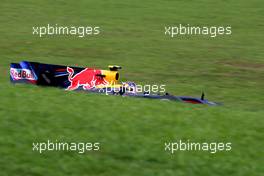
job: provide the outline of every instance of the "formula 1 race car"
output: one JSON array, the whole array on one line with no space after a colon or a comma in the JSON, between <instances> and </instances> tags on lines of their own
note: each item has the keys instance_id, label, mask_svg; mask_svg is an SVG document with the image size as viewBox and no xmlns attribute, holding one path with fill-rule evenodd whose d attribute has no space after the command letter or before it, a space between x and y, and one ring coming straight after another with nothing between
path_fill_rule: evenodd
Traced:
<instances>
[{"instance_id":1,"label":"formula 1 race car","mask_svg":"<svg viewBox=\"0 0 264 176\"><path fill-rule=\"evenodd\" d=\"M23 61L19 63L11 63L10 68L10 79L12 83L26 83L44 86L49 86L58 87L62 88L66 90L83 90L89 92L100 93L104 93L108 95L117 95L133 97L154 99L167 100L171 100L195 104L200 104L217 105L217 103L208 101L209 100L204 99L204 94L203 92L201 98L188 97L184 96L175 96L168 93L160 94L152 94L149 92L138 92L137 85L133 82L119 82L120 75L118 71L122 67L115 65L108 66L110 70L104 70L92 68L71 67L58 65L46 64L34 62Z\"/></svg>"}]
</instances>

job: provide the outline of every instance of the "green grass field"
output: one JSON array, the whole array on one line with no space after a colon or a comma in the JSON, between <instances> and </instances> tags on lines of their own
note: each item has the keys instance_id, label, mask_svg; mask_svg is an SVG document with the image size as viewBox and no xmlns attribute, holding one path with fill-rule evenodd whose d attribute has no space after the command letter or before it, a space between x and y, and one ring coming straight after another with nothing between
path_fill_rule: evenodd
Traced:
<instances>
[{"instance_id":1,"label":"green grass field","mask_svg":"<svg viewBox=\"0 0 264 176\"><path fill-rule=\"evenodd\" d=\"M214 0L173 1L151 0L140 1L116 0L103 1L83 0L77 1L47 0L36 1L30 0L18 1L1 0L0 11L0 160L0 176L21 175L25 176L48 175L60 176L65 175L114 176L147 176L216 175L259 176L264 174L263 164L264 90L264 34L263 14L264 4L262 0ZM208 99L222 103L225 105L213 107L155 100L137 99L63 91L56 88L35 87L30 85L12 85L9 81L9 63L22 60L68 65L74 65L105 68L110 64L117 64L123 66L121 73L122 80L128 80L146 84L166 84L167 91L176 95L200 96L201 91L205 91ZM68 26L73 25L77 26L96 25L101 27L101 35L82 38L72 36L48 36L41 38L32 34L32 26L46 26L48 23ZM184 36L173 38L164 35L164 27L181 24L212 26L232 25L232 35L213 38L206 36ZM38 153L32 150L32 142L44 142L49 139L70 142L101 142L101 151L82 154L66 151ZM178 151L172 155L164 151L164 142L181 140L179 139L197 142L232 142L232 150L228 152L220 152L213 154L203 151Z\"/></svg>"}]
</instances>

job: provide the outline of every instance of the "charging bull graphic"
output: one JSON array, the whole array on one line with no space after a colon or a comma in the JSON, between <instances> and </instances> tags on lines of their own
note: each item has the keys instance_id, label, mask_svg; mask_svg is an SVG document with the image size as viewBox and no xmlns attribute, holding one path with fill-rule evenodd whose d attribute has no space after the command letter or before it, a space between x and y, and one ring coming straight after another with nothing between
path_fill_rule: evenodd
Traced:
<instances>
[{"instance_id":1,"label":"charging bull graphic","mask_svg":"<svg viewBox=\"0 0 264 176\"><path fill-rule=\"evenodd\" d=\"M69 73L68 78L69 82L71 83L66 90L75 90L82 86L84 90L88 90L100 85L106 85L109 83L102 77L97 75L101 75L101 70L98 70L86 68L80 72L75 75L74 74L74 69L67 67L67 72Z\"/></svg>"}]
</instances>

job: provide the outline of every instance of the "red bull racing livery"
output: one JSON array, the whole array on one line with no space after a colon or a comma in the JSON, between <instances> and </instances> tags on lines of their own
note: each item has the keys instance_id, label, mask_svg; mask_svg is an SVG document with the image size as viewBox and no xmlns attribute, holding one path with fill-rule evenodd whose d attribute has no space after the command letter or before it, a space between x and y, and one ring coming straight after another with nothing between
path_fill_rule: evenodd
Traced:
<instances>
[{"instance_id":1,"label":"red bull racing livery","mask_svg":"<svg viewBox=\"0 0 264 176\"><path fill-rule=\"evenodd\" d=\"M117 95L141 98L169 100L177 101L195 104L200 104L217 105L217 103L211 102L205 99L204 98L204 94L199 98L184 96L176 96L165 93L163 95L159 94L151 94L148 92L138 92L136 86L135 82L119 82L119 74L118 70L122 67L115 65L109 66L109 70L105 70L93 68L86 68L71 66L54 65L50 64L46 64L34 62L23 61L19 63L10 63L10 79L12 83L26 83L45 86L49 86L58 87L62 88L66 90L83 90L87 92L102 93L109 95Z\"/></svg>"}]
</instances>

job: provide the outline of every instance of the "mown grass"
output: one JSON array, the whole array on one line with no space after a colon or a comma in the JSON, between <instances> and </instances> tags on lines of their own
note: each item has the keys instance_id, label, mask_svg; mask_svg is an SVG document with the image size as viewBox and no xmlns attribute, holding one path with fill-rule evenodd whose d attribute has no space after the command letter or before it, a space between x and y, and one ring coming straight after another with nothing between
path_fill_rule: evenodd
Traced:
<instances>
[{"instance_id":1,"label":"mown grass","mask_svg":"<svg viewBox=\"0 0 264 176\"><path fill-rule=\"evenodd\" d=\"M190 1L113 1L35 1L12 1L2 0L0 8L1 13L0 64L0 163L1 175L149 175L260 175L264 172L262 167L263 159L263 109L264 67L262 10L264 5L260 0L246 1L218 0L213 2L208 0ZM167 91L177 95L199 96L201 91L205 91L208 98L215 101L222 102L224 106L212 107L151 100L126 98L66 91L54 88L35 87L28 85L13 85L9 83L9 63L27 60L58 64L105 67L109 64L118 64L124 68L121 72L122 80L129 80L144 84L151 83L166 84ZM232 35L214 38L193 36L186 36L172 39L164 35L164 26L180 24L178 23L197 25L232 25ZM65 25L99 25L102 30L101 36L81 38L70 36L56 36L40 38L32 35L32 26L46 25L47 23ZM51 140L85 142L101 142L101 151L82 154L68 152L51 152L40 154L32 151L32 142L41 142ZM177 152L172 155L164 151L164 142L180 140L179 139L197 142L232 142L232 151L213 154L206 152Z\"/></svg>"}]
</instances>

